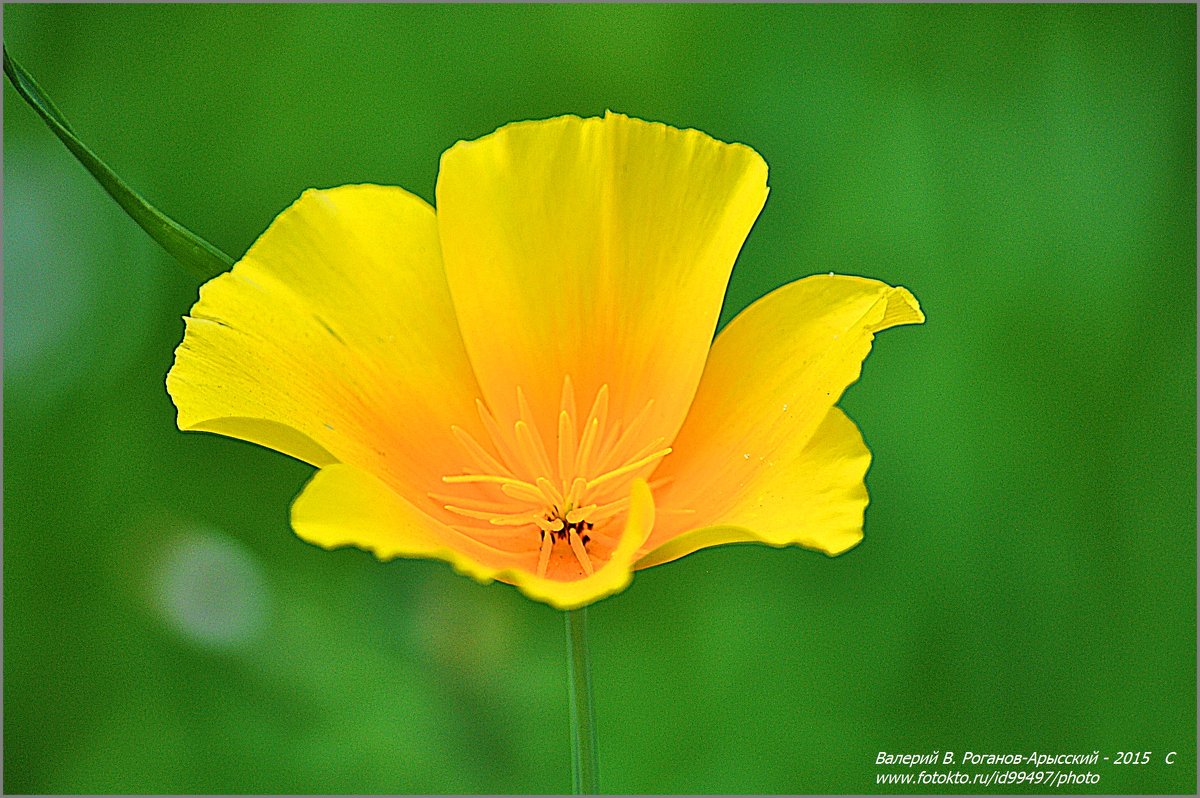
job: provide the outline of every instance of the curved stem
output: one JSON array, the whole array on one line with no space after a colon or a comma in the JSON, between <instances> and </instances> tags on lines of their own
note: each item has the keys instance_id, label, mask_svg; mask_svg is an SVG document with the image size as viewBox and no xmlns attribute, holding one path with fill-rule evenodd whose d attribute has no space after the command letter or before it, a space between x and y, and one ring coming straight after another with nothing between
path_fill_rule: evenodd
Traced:
<instances>
[{"instance_id":1,"label":"curved stem","mask_svg":"<svg viewBox=\"0 0 1200 798\"><path fill-rule=\"evenodd\" d=\"M587 635L587 607L576 610L565 612L569 679L569 700L572 748L572 784L573 794L597 794L599 790L599 771L592 694L590 658Z\"/></svg>"},{"instance_id":2,"label":"curved stem","mask_svg":"<svg viewBox=\"0 0 1200 798\"><path fill-rule=\"evenodd\" d=\"M3 66L5 74L22 99L38 114L51 130L129 216L182 265L202 280L207 280L230 269L234 263L231 258L211 244L164 214L144 199L126 183L80 139L62 114L29 73L11 57L5 47L3 51Z\"/></svg>"}]
</instances>

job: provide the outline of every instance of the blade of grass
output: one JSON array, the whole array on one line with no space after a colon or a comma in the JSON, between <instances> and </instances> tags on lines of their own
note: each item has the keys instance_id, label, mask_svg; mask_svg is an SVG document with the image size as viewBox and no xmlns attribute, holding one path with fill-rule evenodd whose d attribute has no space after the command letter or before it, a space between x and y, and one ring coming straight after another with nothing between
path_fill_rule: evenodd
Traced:
<instances>
[{"instance_id":1,"label":"blade of grass","mask_svg":"<svg viewBox=\"0 0 1200 798\"><path fill-rule=\"evenodd\" d=\"M207 280L230 269L234 262L227 254L156 209L113 172L91 149L80 140L61 113L32 77L9 54L5 45L3 52L4 72L16 90L124 211L187 270L200 279Z\"/></svg>"}]
</instances>

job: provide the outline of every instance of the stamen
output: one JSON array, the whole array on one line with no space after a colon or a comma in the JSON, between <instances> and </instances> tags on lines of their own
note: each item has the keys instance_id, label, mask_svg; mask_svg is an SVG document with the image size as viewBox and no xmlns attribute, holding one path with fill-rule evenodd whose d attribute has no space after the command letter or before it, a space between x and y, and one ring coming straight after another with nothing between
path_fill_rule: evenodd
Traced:
<instances>
[{"instance_id":1,"label":"stamen","mask_svg":"<svg viewBox=\"0 0 1200 798\"><path fill-rule=\"evenodd\" d=\"M584 507L575 508L567 513L565 520L568 525L577 525L581 523L593 512L597 510L598 506L593 503Z\"/></svg>"},{"instance_id":2,"label":"stamen","mask_svg":"<svg viewBox=\"0 0 1200 798\"><path fill-rule=\"evenodd\" d=\"M615 478L636 470L654 461L663 457L671 452L671 448L667 447L640 459L608 472L600 476L588 481L587 486L590 490L603 483Z\"/></svg>"},{"instance_id":3,"label":"stamen","mask_svg":"<svg viewBox=\"0 0 1200 798\"><path fill-rule=\"evenodd\" d=\"M664 487L674 481L674 475L670 475L668 476L661 476L649 481L648 486L652 492L657 492Z\"/></svg>"},{"instance_id":4,"label":"stamen","mask_svg":"<svg viewBox=\"0 0 1200 798\"><path fill-rule=\"evenodd\" d=\"M600 387L588 416L583 437L577 454L574 473L581 474L587 470L589 459L599 431L605 424L607 418L608 402L609 393L607 383Z\"/></svg>"},{"instance_id":5,"label":"stamen","mask_svg":"<svg viewBox=\"0 0 1200 798\"><path fill-rule=\"evenodd\" d=\"M521 420L528 426L530 435L534 444L536 458L544 473L550 473L551 466L547 457L547 451L535 418L526 398L524 391L518 386L517 391L517 399Z\"/></svg>"},{"instance_id":6,"label":"stamen","mask_svg":"<svg viewBox=\"0 0 1200 798\"><path fill-rule=\"evenodd\" d=\"M551 551L553 543L553 536L546 531L542 531L542 542L537 569L537 575L540 577L545 577L547 570Z\"/></svg>"},{"instance_id":7,"label":"stamen","mask_svg":"<svg viewBox=\"0 0 1200 798\"><path fill-rule=\"evenodd\" d=\"M478 471L498 474L512 477L512 472L483 449L474 437L458 426L452 426L451 430L456 439L471 458L475 460L474 465Z\"/></svg>"},{"instance_id":8,"label":"stamen","mask_svg":"<svg viewBox=\"0 0 1200 798\"><path fill-rule=\"evenodd\" d=\"M498 513L468 509L448 504L444 506L444 509L462 516L474 519L486 521L494 525L503 526L520 526L533 523L535 518L540 516L536 512L513 513Z\"/></svg>"},{"instance_id":9,"label":"stamen","mask_svg":"<svg viewBox=\"0 0 1200 798\"><path fill-rule=\"evenodd\" d=\"M571 548L587 576L593 575L594 569L583 543L579 535L574 529L569 529L568 538Z\"/></svg>"},{"instance_id":10,"label":"stamen","mask_svg":"<svg viewBox=\"0 0 1200 798\"><path fill-rule=\"evenodd\" d=\"M545 497L542 491L533 486L525 485L501 485L500 490L507 496L514 499L535 503L540 503L544 501Z\"/></svg>"},{"instance_id":11,"label":"stamen","mask_svg":"<svg viewBox=\"0 0 1200 798\"><path fill-rule=\"evenodd\" d=\"M605 426L607 415L609 399L609 389L607 384L603 384L598 391L592 407L588 415L588 419L596 419L601 427Z\"/></svg>"},{"instance_id":12,"label":"stamen","mask_svg":"<svg viewBox=\"0 0 1200 798\"><path fill-rule=\"evenodd\" d=\"M599 386L587 416L578 416L574 384L569 377L564 377L558 412L554 419L556 437L548 448L523 388L516 387L517 415L510 426L499 423L481 400L475 404L491 444L456 426L450 429L469 460L462 473L442 477L444 484L472 486L463 496L435 493L427 494L448 512L462 517L453 527L477 540L488 540L504 550L531 555L537 550L537 574L547 575L556 539L566 541L586 577L597 570L588 551L607 557L612 545L608 530L592 530L629 510L628 480L646 473L671 451L664 437L649 440L648 425L654 403L650 400L627 425L608 418L610 394L607 384Z\"/></svg>"},{"instance_id":13,"label":"stamen","mask_svg":"<svg viewBox=\"0 0 1200 798\"><path fill-rule=\"evenodd\" d=\"M588 460L591 454L593 446L599 427L599 421L593 418L587 425L580 443L575 462L574 473L578 474L585 471L588 465Z\"/></svg>"},{"instance_id":14,"label":"stamen","mask_svg":"<svg viewBox=\"0 0 1200 798\"><path fill-rule=\"evenodd\" d=\"M470 509L488 512L501 513L511 509L511 505L493 500L480 499L464 496L430 492L426 494L433 500L444 504L448 503Z\"/></svg>"},{"instance_id":15,"label":"stamen","mask_svg":"<svg viewBox=\"0 0 1200 798\"><path fill-rule=\"evenodd\" d=\"M603 457L598 459L597 466L604 467L630 442L640 429L647 419L654 404L654 400L650 399L646 404L622 431L620 435L612 445L603 452Z\"/></svg>"},{"instance_id":16,"label":"stamen","mask_svg":"<svg viewBox=\"0 0 1200 798\"><path fill-rule=\"evenodd\" d=\"M581 499L587 483L585 479L581 477L577 477L573 482L569 491L565 499L565 505L568 507L574 507Z\"/></svg>"},{"instance_id":17,"label":"stamen","mask_svg":"<svg viewBox=\"0 0 1200 798\"><path fill-rule=\"evenodd\" d=\"M666 442L666 438L660 436L632 454L624 458L626 461L639 460L661 449Z\"/></svg>"},{"instance_id":18,"label":"stamen","mask_svg":"<svg viewBox=\"0 0 1200 798\"><path fill-rule=\"evenodd\" d=\"M539 516L535 522L543 531L550 532L561 532L565 527L564 523L561 518L557 518L549 519Z\"/></svg>"},{"instance_id":19,"label":"stamen","mask_svg":"<svg viewBox=\"0 0 1200 798\"><path fill-rule=\"evenodd\" d=\"M525 487L536 491L536 487L529 483L515 478L483 474L464 474L460 475L451 475L442 477L443 482L450 484L488 483L492 484L518 486Z\"/></svg>"},{"instance_id":20,"label":"stamen","mask_svg":"<svg viewBox=\"0 0 1200 798\"><path fill-rule=\"evenodd\" d=\"M565 408L559 415L557 448L559 475L564 482L569 478L570 470L574 465L576 454L576 434L573 420Z\"/></svg>"},{"instance_id":21,"label":"stamen","mask_svg":"<svg viewBox=\"0 0 1200 798\"><path fill-rule=\"evenodd\" d=\"M625 510L630 505L630 499L628 496L600 506L588 514L589 520L593 523L598 523L602 521L607 520Z\"/></svg>"},{"instance_id":22,"label":"stamen","mask_svg":"<svg viewBox=\"0 0 1200 798\"><path fill-rule=\"evenodd\" d=\"M476 399L476 405L478 414L499 454L508 464L513 465L521 461L509 445L497 423L482 401Z\"/></svg>"},{"instance_id":23,"label":"stamen","mask_svg":"<svg viewBox=\"0 0 1200 798\"><path fill-rule=\"evenodd\" d=\"M523 420L519 420L514 425L514 430L516 434L516 439L526 466L533 473L540 473L545 474L551 472L551 468L536 430Z\"/></svg>"},{"instance_id":24,"label":"stamen","mask_svg":"<svg viewBox=\"0 0 1200 798\"><path fill-rule=\"evenodd\" d=\"M622 432L623 426L615 420L604 437L603 441L597 448L598 454L596 458L597 467L602 467L606 465L610 459L619 436Z\"/></svg>"},{"instance_id":25,"label":"stamen","mask_svg":"<svg viewBox=\"0 0 1200 798\"><path fill-rule=\"evenodd\" d=\"M656 508L655 511L656 515L669 514L693 514L697 511L693 508Z\"/></svg>"},{"instance_id":26,"label":"stamen","mask_svg":"<svg viewBox=\"0 0 1200 798\"><path fill-rule=\"evenodd\" d=\"M545 498L557 509L565 509L565 503L561 493L546 477L538 477L537 484Z\"/></svg>"},{"instance_id":27,"label":"stamen","mask_svg":"<svg viewBox=\"0 0 1200 798\"><path fill-rule=\"evenodd\" d=\"M529 513L517 514L508 514L490 519L491 524L497 526L526 526L531 523L535 523L537 518L541 518L541 514L534 512Z\"/></svg>"},{"instance_id":28,"label":"stamen","mask_svg":"<svg viewBox=\"0 0 1200 798\"><path fill-rule=\"evenodd\" d=\"M568 374L564 378L562 394L560 405L561 410L567 413L571 422L572 431L574 430L576 418L578 417L573 382Z\"/></svg>"}]
</instances>

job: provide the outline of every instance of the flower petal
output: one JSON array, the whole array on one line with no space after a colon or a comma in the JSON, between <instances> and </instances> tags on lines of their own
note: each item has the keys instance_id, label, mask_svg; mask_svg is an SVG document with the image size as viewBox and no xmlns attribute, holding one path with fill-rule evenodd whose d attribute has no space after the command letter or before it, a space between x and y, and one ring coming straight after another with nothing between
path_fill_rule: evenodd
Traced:
<instances>
[{"instance_id":1,"label":"flower petal","mask_svg":"<svg viewBox=\"0 0 1200 798\"><path fill-rule=\"evenodd\" d=\"M278 217L232 270L203 286L167 381L181 429L211 431L261 444L320 466L340 460L368 468L417 501L461 467L450 431L452 425L471 426L477 388L456 324L441 264L435 215L429 204L398 188L364 185L309 191Z\"/></svg>"},{"instance_id":2,"label":"flower petal","mask_svg":"<svg viewBox=\"0 0 1200 798\"><path fill-rule=\"evenodd\" d=\"M307 484L292 506L291 523L297 535L308 542L330 549L346 546L356 546L372 551L381 561L402 557L440 558L455 564L457 569L480 578L490 578L499 569L519 567L529 557L487 546L430 517L367 471L351 465L339 463L321 468Z\"/></svg>"},{"instance_id":3,"label":"flower petal","mask_svg":"<svg viewBox=\"0 0 1200 798\"><path fill-rule=\"evenodd\" d=\"M633 485L631 506L622 535L611 558L591 576L574 581L560 581L539 577L533 572L537 562L536 550L518 553L495 548L467 536L427 515L371 474L350 465L336 464L322 468L310 481L292 506L292 525L298 537L326 548L352 545L373 551L381 561L403 556L444 559L458 571L483 583L499 580L515 585L529 597L562 609L574 609L624 589L632 579L633 560L648 535L654 521L654 507L648 486L641 480Z\"/></svg>"},{"instance_id":4,"label":"flower petal","mask_svg":"<svg viewBox=\"0 0 1200 798\"><path fill-rule=\"evenodd\" d=\"M678 516L686 531L668 528L658 541L647 541L647 551L637 564L638 569L665 563L706 547L741 542L761 542L775 546L798 545L836 555L854 547L862 538L862 520L869 499L863 479L872 459L854 423L835 406L806 445L794 447L790 441L774 453L770 462L759 462L733 502L698 504L693 500L695 514ZM700 528L686 528L688 521L705 523Z\"/></svg>"},{"instance_id":5,"label":"flower petal","mask_svg":"<svg viewBox=\"0 0 1200 798\"><path fill-rule=\"evenodd\" d=\"M813 438L821 427L823 436L838 434L849 447L853 425L840 430L831 409L848 385L858 378L875 333L891 326L923 322L924 317L909 291L859 277L821 275L798 280L762 298L736 317L716 339L691 412L673 445L674 450L653 477L666 485L660 492L658 504L671 510L671 523L660 523L644 549L649 552L693 526L707 527L728 524L727 518L759 518L766 526L753 532L767 542L787 540L836 554L853 544L846 532L799 528L808 491L832 478L840 484L854 476L855 460L824 438ZM840 466L823 464L822 455L833 457ZM820 473L826 467L835 469L833 474ZM855 430L852 441L862 445ZM695 511L692 518L678 510Z\"/></svg>"},{"instance_id":6,"label":"flower petal","mask_svg":"<svg viewBox=\"0 0 1200 798\"><path fill-rule=\"evenodd\" d=\"M514 386L523 387L541 429L555 429L564 374L573 378L577 396L592 397L604 383L611 387L609 418L630 420L652 399L656 399L646 436L674 436L695 393L734 261L766 198L766 163L748 146L721 143L696 130L680 130L611 113L602 118L559 117L551 120L511 124L475 142L459 142L443 155L437 185L438 217L447 276L467 348L486 401L499 416L518 417Z\"/></svg>"}]
</instances>

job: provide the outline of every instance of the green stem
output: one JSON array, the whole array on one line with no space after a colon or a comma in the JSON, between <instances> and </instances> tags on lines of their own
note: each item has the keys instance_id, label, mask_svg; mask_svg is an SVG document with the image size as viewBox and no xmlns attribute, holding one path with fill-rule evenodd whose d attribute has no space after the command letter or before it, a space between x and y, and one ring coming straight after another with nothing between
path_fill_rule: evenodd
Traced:
<instances>
[{"instance_id":1,"label":"green stem","mask_svg":"<svg viewBox=\"0 0 1200 798\"><path fill-rule=\"evenodd\" d=\"M79 139L65 118L28 72L10 57L5 46L3 53L3 69L16 90L124 211L158 243L182 265L199 278L207 280L230 269L234 262L229 256L156 209L127 184L85 144Z\"/></svg>"},{"instance_id":2,"label":"green stem","mask_svg":"<svg viewBox=\"0 0 1200 798\"><path fill-rule=\"evenodd\" d=\"M587 635L587 607L565 612L569 679L569 698L572 752L572 782L573 794L597 794L599 790L599 771L592 694L590 658Z\"/></svg>"}]
</instances>

